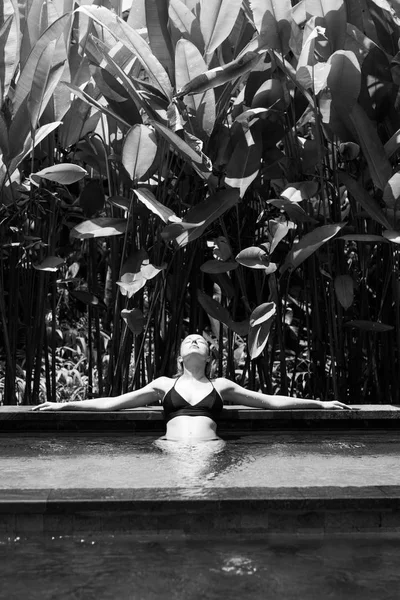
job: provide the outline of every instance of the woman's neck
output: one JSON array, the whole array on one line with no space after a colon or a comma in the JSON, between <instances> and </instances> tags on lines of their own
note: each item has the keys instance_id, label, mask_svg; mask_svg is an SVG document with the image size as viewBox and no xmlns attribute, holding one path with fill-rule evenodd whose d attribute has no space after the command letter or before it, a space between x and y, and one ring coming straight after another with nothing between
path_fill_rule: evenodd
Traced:
<instances>
[{"instance_id":1,"label":"woman's neck","mask_svg":"<svg viewBox=\"0 0 400 600\"><path fill-rule=\"evenodd\" d=\"M204 369L204 365L185 365L183 368L183 373L181 377L185 378L186 379L192 379L197 381L201 381L203 379L207 379Z\"/></svg>"}]
</instances>

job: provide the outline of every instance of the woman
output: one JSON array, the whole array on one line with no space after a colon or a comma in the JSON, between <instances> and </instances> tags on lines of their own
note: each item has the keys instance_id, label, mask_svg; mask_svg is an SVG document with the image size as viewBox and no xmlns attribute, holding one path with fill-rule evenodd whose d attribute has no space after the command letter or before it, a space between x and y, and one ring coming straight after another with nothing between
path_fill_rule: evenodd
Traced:
<instances>
[{"instance_id":1,"label":"woman","mask_svg":"<svg viewBox=\"0 0 400 600\"><path fill-rule=\"evenodd\" d=\"M162 401L167 424L166 436L162 439L175 441L180 440L193 442L217 440L217 420L222 410L224 400L251 407L270 409L289 409L310 408L345 409L350 407L338 401L322 402L318 400L300 399L283 396L273 396L248 390L225 378L217 378L212 383L206 375L206 368L211 359L209 345L201 335L193 334L186 337L181 344L178 360L182 367L182 374L179 378L160 377L142 388L116 397L101 398L63 403L46 402L32 408L39 411L54 410L82 410L107 411L136 408L152 403L158 399Z\"/></svg>"}]
</instances>

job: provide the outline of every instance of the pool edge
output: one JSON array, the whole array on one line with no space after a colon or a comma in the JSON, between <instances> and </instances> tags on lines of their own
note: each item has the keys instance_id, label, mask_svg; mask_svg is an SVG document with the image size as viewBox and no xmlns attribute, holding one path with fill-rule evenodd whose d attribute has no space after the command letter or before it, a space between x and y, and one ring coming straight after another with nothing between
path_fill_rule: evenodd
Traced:
<instances>
[{"instance_id":1,"label":"pool edge","mask_svg":"<svg viewBox=\"0 0 400 600\"><path fill-rule=\"evenodd\" d=\"M160 534L177 533L184 535L215 533L255 534L288 533L316 533L321 535L332 532L368 532L381 533L400 532L400 486L332 487L288 488L229 488L214 490L207 489L207 497L193 495L193 490L156 488L142 488L46 490L0 490L0 534L19 535L32 533L67 534L99 531Z\"/></svg>"}]
</instances>

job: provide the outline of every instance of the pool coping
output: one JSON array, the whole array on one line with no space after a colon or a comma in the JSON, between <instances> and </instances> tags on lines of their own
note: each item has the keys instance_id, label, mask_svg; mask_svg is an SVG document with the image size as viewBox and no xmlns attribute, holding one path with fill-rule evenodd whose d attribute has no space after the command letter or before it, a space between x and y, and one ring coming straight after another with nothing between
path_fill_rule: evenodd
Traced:
<instances>
[{"instance_id":1,"label":"pool coping","mask_svg":"<svg viewBox=\"0 0 400 600\"><path fill-rule=\"evenodd\" d=\"M230 487L226 488L206 487L192 488L179 487L113 488L28 488L23 489L7 488L0 489L0 513L10 509L21 510L37 508L40 512L56 509L74 510L79 509L96 510L109 507L113 510L124 509L137 506L151 508L157 506L187 505L236 504L252 502L270 508L300 509L311 508L341 509L344 505L356 508L368 508L374 505L387 508L400 508L400 485L380 485L378 486L315 486L293 487Z\"/></svg>"},{"instance_id":2,"label":"pool coping","mask_svg":"<svg viewBox=\"0 0 400 600\"><path fill-rule=\"evenodd\" d=\"M400 405L351 405L354 410L301 409L293 410L270 410L251 408L239 405L225 406L218 424L219 431L254 430L258 431L271 429L338 428L400 428ZM73 411L43 412L33 411L31 406L0 406L0 431L89 430L103 429L118 430L163 431L165 427L162 406L155 406L117 411Z\"/></svg>"}]
</instances>

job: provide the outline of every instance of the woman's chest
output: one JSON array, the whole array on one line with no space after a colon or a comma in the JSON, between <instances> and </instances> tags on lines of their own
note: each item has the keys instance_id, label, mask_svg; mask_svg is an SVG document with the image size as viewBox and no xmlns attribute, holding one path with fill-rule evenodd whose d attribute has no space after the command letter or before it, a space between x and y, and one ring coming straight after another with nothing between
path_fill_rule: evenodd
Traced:
<instances>
[{"instance_id":1,"label":"woman's chest","mask_svg":"<svg viewBox=\"0 0 400 600\"><path fill-rule=\"evenodd\" d=\"M174 396L177 401L182 400L186 403L192 406L206 402L213 399L213 395L214 389L211 382L203 383L196 382L196 384L189 385L182 382L177 382L174 388L175 393Z\"/></svg>"}]
</instances>

